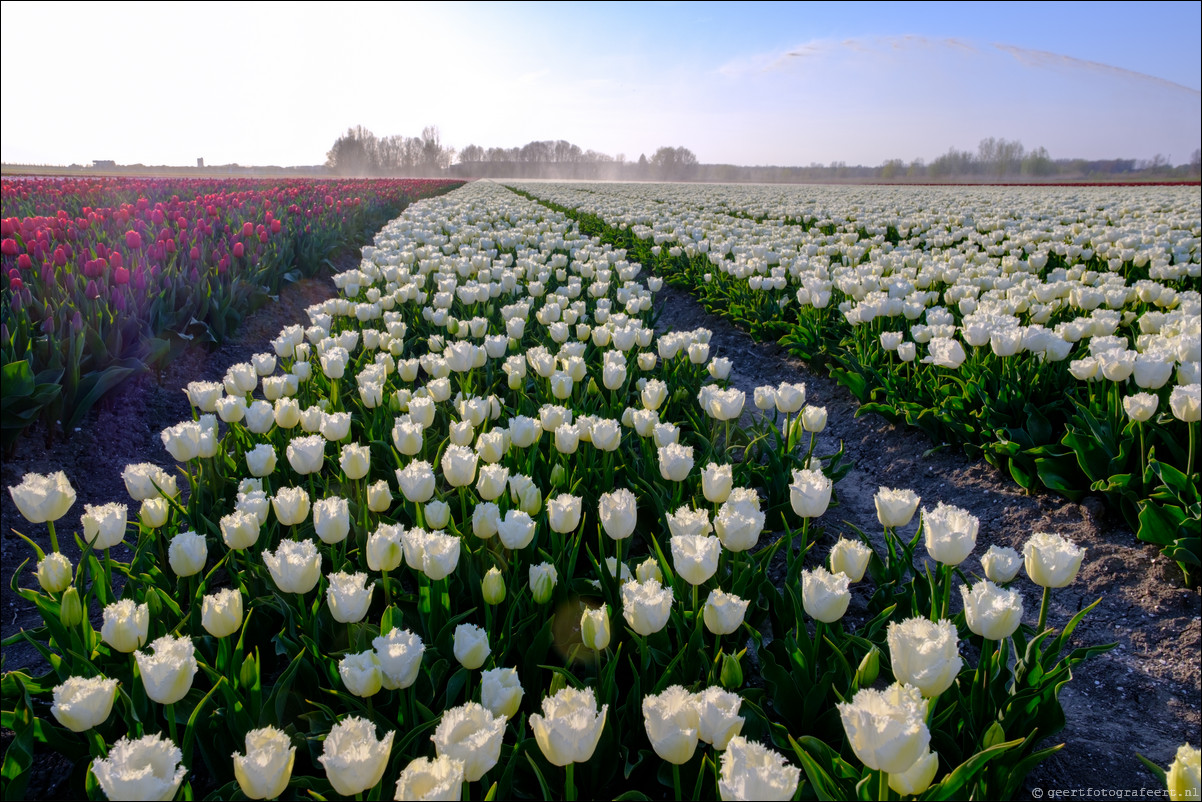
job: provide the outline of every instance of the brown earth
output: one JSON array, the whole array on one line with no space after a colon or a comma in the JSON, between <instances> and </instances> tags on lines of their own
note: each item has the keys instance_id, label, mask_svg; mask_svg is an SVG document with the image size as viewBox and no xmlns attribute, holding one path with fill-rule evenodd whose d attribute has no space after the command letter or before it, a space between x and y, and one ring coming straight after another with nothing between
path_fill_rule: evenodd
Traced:
<instances>
[{"instance_id":1,"label":"brown earth","mask_svg":"<svg viewBox=\"0 0 1202 802\"><path fill-rule=\"evenodd\" d=\"M841 439L856 467L836 488L842 504L827 515L829 529L839 530L845 521L869 533L879 529L872 498L878 487L910 487L921 495L926 506L942 501L968 509L982 521L977 556L993 543L1019 548L1034 531L1056 531L1087 548L1086 561L1075 583L1054 593L1051 622L1063 621L1099 597L1103 600L1076 631L1075 645L1117 643L1116 648L1082 665L1061 695L1068 727L1055 737L1067 747L1032 772L1025 789L1037 798L1055 790L1157 788L1155 780L1136 758L1137 752L1166 767L1180 744L1196 740L1201 724L1199 648L1202 635L1200 592L1184 589L1178 568L1142 543L1094 497L1079 505L1050 494L1027 495L987 465L945 448L930 454L931 442L917 432L894 426L874 415L856 418L856 403L844 389L825 376L814 373L775 344L759 344L721 319L711 316L687 294L667 286L656 298L660 327L682 330L704 327L713 330L712 353L734 361L733 383L749 395L757 385L804 381L809 403L828 408L828 427L821 437L832 451ZM25 472L65 471L79 497L69 516L76 521L85 504L128 499L120 473L126 464L149 461L173 471L173 462L159 439L160 430L191 416L183 388L190 380L220 380L228 367L270 347L267 341L289 323L306 322L303 309L336 293L328 278L308 279L281 291L280 298L249 317L234 338L212 352L193 346L166 368L160 380L145 375L120 388L69 440L44 447L44 432L32 430L0 468L0 482L5 488L18 483ZM5 637L41 623L35 610L7 590L7 578L32 553L11 531L16 529L47 545L46 529L26 523L5 491L0 506L0 571L5 576L0 632ZM42 661L30 647L15 645L4 650L5 668L35 667ZM60 795L62 774L38 771L30 790L42 798ZM1027 611L1038 610L1039 595L1032 583L1019 581ZM969 557L965 571L981 573L977 557ZM78 552L62 536L63 550L74 559Z\"/></svg>"}]
</instances>

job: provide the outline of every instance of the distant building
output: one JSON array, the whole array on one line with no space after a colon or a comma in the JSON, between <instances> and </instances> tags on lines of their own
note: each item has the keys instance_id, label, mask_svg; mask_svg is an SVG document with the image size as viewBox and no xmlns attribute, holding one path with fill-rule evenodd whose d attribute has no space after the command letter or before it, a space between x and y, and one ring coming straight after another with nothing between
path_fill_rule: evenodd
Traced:
<instances>
[{"instance_id":1,"label":"distant building","mask_svg":"<svg viewBox=\"0 0 1202 802\"><path fill-rule=\"evenodd\" d=\"M199 157L198 159L197 157L197 165L195 165L199 168L203 168L204 166L204 161L203 157Z\"/></svg>"},{"instance_id":2,"label":"distant building","mask_svg":"<svg viewBox=\"0 0 1202 802\"><path fill-rule=\"evenodd\" d=\"M93 160L93 168L98 169L113 169L117 166L115 160Z\"/></svg>"}]
</instances>

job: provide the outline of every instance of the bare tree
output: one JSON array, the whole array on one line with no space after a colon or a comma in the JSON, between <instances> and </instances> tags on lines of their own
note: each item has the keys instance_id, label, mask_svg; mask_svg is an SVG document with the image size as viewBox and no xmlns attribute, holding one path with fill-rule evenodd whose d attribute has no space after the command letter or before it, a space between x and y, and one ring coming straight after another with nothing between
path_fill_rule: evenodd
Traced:
<instances>
[{"instance_id":1,"label":"bare tree","mask_svg":"<svg viewBox=\"0 0 1202 802\"><path fill-rule=\"evenodd\" d=\"M663 146L658 149L651 158L650 163L658 177L668 179L675 179L688 177L692 170L698 163L697 157L688 148Z\"/></svg>"},{"instance_id":2,"label":"bare tree","mask_svg":"<svg viewBox=\"0 0 1202 802\"><path fill-rule=\"evenodd\" d=\"M338 138L327 155L326 166L340 175L363 176L374 174L379 168L378 141L373 133L360 125L348 129L346 134Z\"/></svg>"}]
</instances>

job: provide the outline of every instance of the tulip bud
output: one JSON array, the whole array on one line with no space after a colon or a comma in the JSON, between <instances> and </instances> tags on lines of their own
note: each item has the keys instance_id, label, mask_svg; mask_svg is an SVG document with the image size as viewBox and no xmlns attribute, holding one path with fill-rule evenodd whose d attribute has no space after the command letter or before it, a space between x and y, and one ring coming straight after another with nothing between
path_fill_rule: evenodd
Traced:
<instances>
[{"instance_id":1,"label":"tulip bud","mask_svg":"<svg viewBox=\"0 0 1202 802\"><path fill-rule=\"evenodd\" d=\"M712 503L720 504L726 501L729 496L733 486L733 474L731 465L719 465L710 462L702 471L702 487L705 498Z\"/></svg>"},{"instance_id":2,"label":"tulip bud","mask_svg":"<svg viewBox=\"0 0 1202 802\"><path fill-rule=\"evenodd\" d=\"M635 577L639 583L644 583L652 581L662 584L663 579L663 575L658 563L653 557L649 557L636 567Z\"/></svg>"},{"instance_id":3,"label":"tulip bud","mask_svg":"<svg viewBox=\"0 0 1202 802\"><path fill-rule=\"evenodd\" d=\"M603 605L600 609L585 609L582 614L580 624L583 644L588 648L600 651L607 648L611 639L610 622L607 607Z\"/></svg>"},{"instance_id":4,"label":"tulip bud","mask_svg":"<svg viewBox=\"0 0 1202 802\"><path fill-rule=\"evenodd\" d=\"M36 574L39 584L46 592L54 594L63 592L72 583L73 575L73 569L69 559L64 555L58 552L52 552L39 561Z\"/></svg>"},{"instance_id":5,"label":"tulip bud","mask_svg":"<svg viewBox=\"0 0 1202 802\"><path fill-rule=\"evenodd\" d=\"M312 505L313 520L316 532L323 543L332 545L343 541L348 536L350 528L349 507L348 500L335 496L317 500Z\"/></svg>"},{"instance_id":6,"label":"tulip bud","mask_svg":"<svg viewBox=\"0 0 1202 802\"><path fill-rule=\"evenodd\" d=\"M203 570L207 559L207 542L205 537L195 532L184 532L177 535L171 539L168 550L169 565L174 573L179 577L186 577L194 575Z\"/></svg>"},{"instance_id":7,"label":"tulip bud","mask_svg":"<svg viewBox=\"0 0 1202 802\"><path fill-rule=\"evenodd\" d=\"M61 600L59 619L64 627L70 628L78 625L83 620L83 607L77 589L72 585L66 589Z\"/></svg>"},{"instance_id":8,"label":"tulip bud","mask_svg":"<svg viewBox=\"0 0 1202 802\"><path fill-rule=\"evenodd\" d=\"M163 497L147 498L142 502L139 513L140 522L149 529L157 529L163 526L167 522L170 510L167 500Z\"/></svg>"},{"instance_id":9,"label":"tulip bud","mask_svg":"<svg viewBox=\"0 0 1202 802\"><path fill-rule=\"evenodd\" d=\"M430 501L424 505L423 509L426 523L431 529L443 529L448 525L451 515L449 506L446 502L440 501Z\"/></svg>"},{"instance_id":10,"label":"tulip bud","mask_svg":"<svg viewBox=\"0 0 1202 802\"><path fill-rule=\"evenodd\" d=\"M529 584L534 601L538 604L544 604L550 601L557 581L557 571L554 565L546 562L529 568Z\"/></svg>"},{"instance_id":11,"label":"tulip bud","mask_svg":"<svg viewBox=\"0 0 1202 802\"><path fill-rule=\"evenodd\" d=\"M497 605L504 601L507 591L504 579L497 567L493 566L486 573L482 581L482 593L485 603L492 605Z\"/></svg>"},{"instance_id":12,"label":"tulip bud","mask_svg":"<svg viewBox=\"0 0 1202 802\"><path fill-rule=\"evenodd\" d=\"M367 446L353 443L348 443L343 446L340 457L340 466L348 479L357 480L366 476L370 468L370 451Z\"/></svg>"},{"instance_id":13,"label":"tulip bud","mask_svg":"<svg viewBox=\"0 0 1202 802\"><path fill-rule=\"evenodd\" d=\"M742 687L744 679L740 658L745 653L745 649L736 655L722 653L722 665L720 673L720 683L726 690L734 690Z\"/></svg>"},{"instance_id":14,"label":"tulip bud","mask_svg":"<svg viewBox=\"0 0 1202 802\"><path fill-rule=\"evenodd\" d=\"M567 480L567 472L562 464L556 464L552 469L550 476L550 483L553 488L558 489L566 486Z\"/></svg>"},{"instance_id":15,"label":"tulip bud","mask_svg":"<svg viewBox=\"0 0 1202 802\"><path fill-rule=\"evenodd\" d=\"M386 480L380 480L368 487L367 496L369 511L377 513L385 512L391 507L392 495L390 489Z\"/></svg>"},{"instance_id":16,"label":"tulip bud","mask_svg":"<svg viewBox=\"0 0 1202 802\"><path fill-rule=\"evenodd\" d=\"M481 627L470 624L459 624L454 632L453 652L457 660L468 670L474 670L480 668L484 663L491 651L487 632Z\"/></svg>"},{"instance_id":17,"label":"tulip bud","mask_svg":"<svg viewBox=\"0 0 1202 802\"><path fill-rule=\"evenodd\" d=\"M339 661L338 670L341 679L349 692L355 696L362 698L373 696L380 691L383 686L383 676L379 661L374 651L367 651L359 653L348 654Z\"/></svg>"},{"instance_id":18,"label":"tulip bud","mask_svg":"<svg viewBox=\"0 0 1202 802\"><path fill-rule=\"evenodd\" d=\"M860 662L855 677L855 686L861 688L870 686L874 684L879 674L880 651L877 647L873 646Z\"/></svg>"},{"instance_id":19,"label":"tulip bud","mask_svg":"<svg viewBox=\"0 0 1202 802\"><path fill-rule=\"evenodd\" d=\"M891 789L902 796L921 794L927 790L936 775L939 763L938 756L928 750L923 756L919 757L908 770L901 772L888 774L888 784Z\"/></svg>"}]
</instances>

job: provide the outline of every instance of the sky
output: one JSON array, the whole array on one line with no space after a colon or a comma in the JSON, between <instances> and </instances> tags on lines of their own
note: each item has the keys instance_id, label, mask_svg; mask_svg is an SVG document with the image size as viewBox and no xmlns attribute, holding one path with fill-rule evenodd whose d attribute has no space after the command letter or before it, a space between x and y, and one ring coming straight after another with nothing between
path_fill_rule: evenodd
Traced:
<instances>
[{"instance_id":1,"label":"sky","mask_svg":"<svg viewBox=\"0 0 1202 802\"><path fill-rule=\"evenodd\" d=\"M438 126L444 146L519 146L532 140L565 139L582 147L633 160L664 145L688 147L702 163L805 165L837 161L875 166L891 158L932 160L950 148L975 151L980 140L992 136L1047 149L1051 157L1165 159L1184 164L1202 140L1202 3L1101 2L667 3L2 3L4 112L0 119L0 157L7 163L88 164L97 159L149 164L306 165L321 164L338 135L359 124L379 135L417 136L427 124Z\"/></svg>"}]
</instances>

